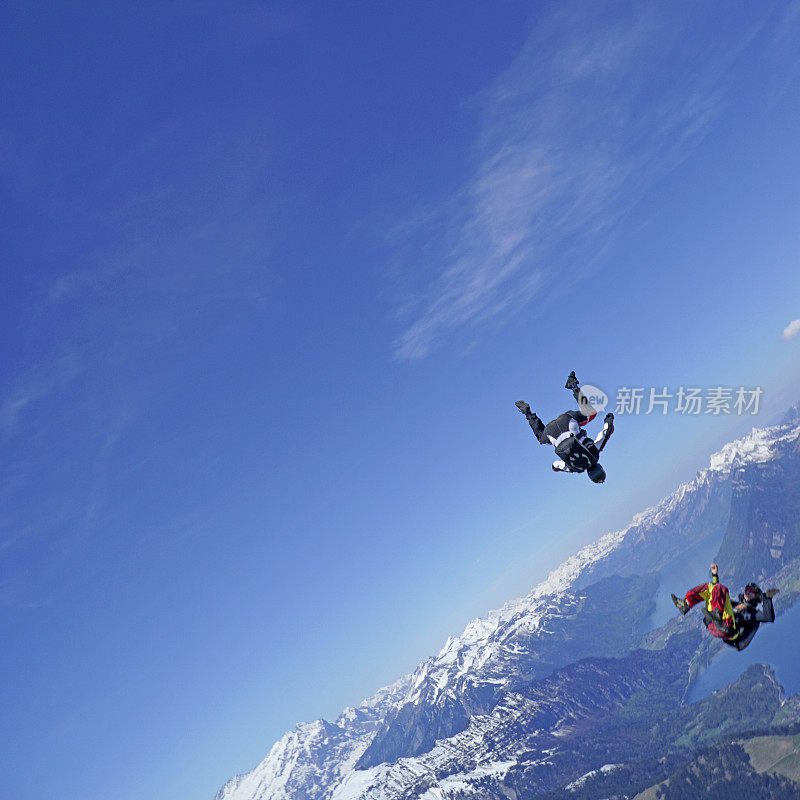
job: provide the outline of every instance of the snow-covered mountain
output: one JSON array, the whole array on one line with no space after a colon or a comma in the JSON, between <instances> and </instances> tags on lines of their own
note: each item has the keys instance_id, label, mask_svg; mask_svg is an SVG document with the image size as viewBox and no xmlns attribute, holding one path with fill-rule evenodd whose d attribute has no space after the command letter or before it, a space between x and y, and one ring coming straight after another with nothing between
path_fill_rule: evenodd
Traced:
<instances>
[{"instance_id":1,"label":"snow-covered mountain","mask_svg":"<svg viewBox=\"0 0 800 800\"><path fill-rule=\"evenodd\" d=\"M408 692L410 681L408 676L381 690L355 708L346 708L333 724L321 719L308 723L301 723L276 742L263 762L250 773L232 778L217 794L214 800L282 800L330 796L331 792L352 769L368 745L384 717ZM329 787L325 793L319 793L324 787Z\"/></svg>"},{"instance_id":2,"label":"snow-covered mountain","mask_svg":"<svg viewBox=\"0 0 800 800\"><path fill-rule=\"evenodd\" d=\"M687 666L700 638L673 637L666 651L655 656L635 648L642 642L642 626L653 606L658 571L702 542L720 543L737 569L771 576L800 558L800 515L794 513L800 493L800 415L795 408L782 425L755 430L712 455L709 467L619 531L608 534L571 557L528 595L470 623L460 637L451 637L438 655L421 664L413 673L330 722L303 723L282 737L252 773L232 779L218 794L216 800L353 800L357 798L396 798L515 797L512 785L540 792L603 768L575 754L574 727L600 712L612 719L637 692L649 690L669 677L665 664L679 670L681 686L673 689L677 707L690 679Z\"/></svg>"}]
</instances>

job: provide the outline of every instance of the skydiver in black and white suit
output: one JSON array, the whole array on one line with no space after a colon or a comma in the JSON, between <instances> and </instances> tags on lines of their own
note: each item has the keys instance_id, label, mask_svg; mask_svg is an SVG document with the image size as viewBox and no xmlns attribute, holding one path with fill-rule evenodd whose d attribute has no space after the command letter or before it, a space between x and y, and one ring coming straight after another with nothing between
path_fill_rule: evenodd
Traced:
<instances>
[{"instance_id":1,"label":"skydiver in black and white suit","mask_svg":"<svg viewBox=\"0 0 800 800\"><path fill-rule=\"evenodd\" d=\"M559 459L552 464L553 471L578 473L586 471L590 479L596 483L603 483L607 475L599 462L599 456L614 431L613 414L609 413L605 415L603 428L595 440L588 436L582 428L595 418L597 413L581 390L574 371L572 370L564 387L571 390L580 410L576 411L566 411L546 425L530 410L530 406L524 401L517 401L516 405L525 416L540 443L554 446Z\"/></svg>"}]
</instances>

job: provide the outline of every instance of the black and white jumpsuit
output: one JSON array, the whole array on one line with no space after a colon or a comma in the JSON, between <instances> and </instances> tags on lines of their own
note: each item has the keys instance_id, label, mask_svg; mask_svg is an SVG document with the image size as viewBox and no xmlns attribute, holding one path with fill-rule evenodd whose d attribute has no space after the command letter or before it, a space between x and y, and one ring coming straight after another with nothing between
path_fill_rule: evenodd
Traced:
<instances>
[{"instance_id":1,"label":"black and white jumpsuit","mask_svg":"<svg viewBox=\"0 0 800 800\"><path fill-rule=\"evenodd\" d=\"M738 605L734 611L737 630L737 635L731 639L722 639L726 643L739 650L743 650L749 645L761 623L772 623L775 619L774 607L771 598L764 595L760 603L761 609L758 603L748 603L741 594L739 598L746 606L742 611Z\"/></svg>"},{"instance_id":2,"label":"black and white jumpsuit","mask_svg":"<svg viewBox=\"0 0 800 800\"><path fill-rule=\"evenodd\" d=\"M540 443L553 445L559 458L552 465L554 470L570 472L582 472L596 465L599 461L599 454L605 446L613 430L613 425L605 424L601 432L594 440L583 430L584 426L594 419L597 413L582 394L580 388L575 388L572 393L580 407L587 410L588 414L578 411L566 411L545 425L534 412L527 416L529 424Z\"/></svg>"}]
</instances>

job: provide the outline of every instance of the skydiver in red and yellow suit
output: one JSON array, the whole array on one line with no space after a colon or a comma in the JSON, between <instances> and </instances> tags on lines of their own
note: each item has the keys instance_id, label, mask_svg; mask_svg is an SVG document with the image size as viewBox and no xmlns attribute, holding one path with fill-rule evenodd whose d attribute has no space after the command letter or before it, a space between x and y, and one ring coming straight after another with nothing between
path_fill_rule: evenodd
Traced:
<instances>
[{"instance_id":1,"label":"skydiver in red and yellow suit","mask_svg":"<svg viewBox=\"0 0 800 800\"><path fill-rule=\"evenodd\" d=\"M671 595L673 602L681 613L685 614L695 605L705 602L703 622L711 635L729 642L737 636L737 625L728 588L719 582L717 565L712 563L710 571L710 580L689 590L683 599Z\"/></svg>"}]
</instances>

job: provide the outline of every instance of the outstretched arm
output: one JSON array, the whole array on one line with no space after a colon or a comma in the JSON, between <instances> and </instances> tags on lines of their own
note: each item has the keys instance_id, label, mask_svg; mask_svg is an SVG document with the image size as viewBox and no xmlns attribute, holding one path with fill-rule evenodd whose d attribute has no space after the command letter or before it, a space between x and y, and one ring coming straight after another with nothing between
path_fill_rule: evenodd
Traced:
<instances>
[{"instance_id":1,"label":"outstretched arm","mask_svg":"<svg viewBox=\"0 0 800 800\"><path fill-rule=\"evenodd\" d=\"M771 597L765 594L763 597L761 607L756 614L756 620L759 622L773 623L775 619L774 609Z\"/></svg>"},{"instance_id":2,"label":"outstretched arm","mask_svg":"<svg viewBox=\"0 0 800 800\"><path fill-rule=\"evenodd\" d=\"M614 430L614 413L608 412L605 417L603 427L601 431L595 439L595 444L599 452L602 452Z\"/></svg>"}]
</instances>

